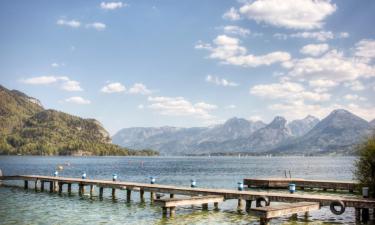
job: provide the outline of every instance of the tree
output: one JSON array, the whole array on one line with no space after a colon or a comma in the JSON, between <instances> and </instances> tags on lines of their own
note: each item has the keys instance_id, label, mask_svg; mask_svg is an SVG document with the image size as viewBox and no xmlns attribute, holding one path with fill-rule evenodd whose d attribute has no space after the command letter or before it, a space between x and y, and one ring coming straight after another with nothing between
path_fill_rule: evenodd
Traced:
<instances>
[{"instance_id":1,"label":"tree","mask_svg":"<svg viewBox=\"0 0 375 225\"><path fill-rule=\"evenodd\" d=\"M375 131L372 136L365 141L364 143L359 146L357 151L358 153L358 158L356 162L355 163L355 174L354 172L356 179L361 183L359 184L363 187L369 187L369 193L371 197L375 197Z\"/></svg>"}]
</instances>

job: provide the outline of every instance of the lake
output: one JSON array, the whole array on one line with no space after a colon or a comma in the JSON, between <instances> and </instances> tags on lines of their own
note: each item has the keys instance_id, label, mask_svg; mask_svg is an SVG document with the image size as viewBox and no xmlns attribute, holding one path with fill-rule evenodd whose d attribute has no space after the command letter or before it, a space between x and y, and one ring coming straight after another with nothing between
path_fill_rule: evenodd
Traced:
<instances>
[{"instance_id":1,"label":"lake","mask_svg":"<svg viewBox=\"0 0 375 225\"><path fill-rule=\"evenodd\" d=\"M118 179L124 181L149 182L149 176L156 176L156 183L183 186L190 186L190 180L195 179L200 187L237 189L237 182L246 177L283 177L285 171L290 171L292 177L318 179L352 180L354 157L215 157L55 157L23 156L0 156L0 168L4 175L34 174L43 175L52 175L57 165L64 165L64 170L60 172L59 176L80 177L84 170L87 174L87 178L106 179L111 179L113 173L118 173ZM219 205L220 212L211 211L202 212L198 206L193 209L189 207L178 208L174 219L161 219L161 208L149 204L149 194L145 193L146 203L140 203L138 193L132 194L132 203L125 203L125 191L117 191L117 200L111 200L111 190L107 189L104 194L104 200L91 199L87 196L79 197L76 189L73 196L45 193L35 193L33 189L26 190L14 187L0 187L0 224L143 224L258 224L257 218L236 210L237 200L229 200ZM323 209L312 213L308 223L300 216L297 222L291 222L286 218L271 220L272 224L354 224L354 210L349 208L341 215L337 216L331 213L325 206Z\"/></svg>"}]
</instances>

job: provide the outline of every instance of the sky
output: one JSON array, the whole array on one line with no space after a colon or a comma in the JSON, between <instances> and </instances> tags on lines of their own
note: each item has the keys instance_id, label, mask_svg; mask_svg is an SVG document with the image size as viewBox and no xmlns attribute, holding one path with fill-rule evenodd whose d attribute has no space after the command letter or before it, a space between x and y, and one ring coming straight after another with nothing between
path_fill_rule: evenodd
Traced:
<instances>
[{"instance_id":1,"label":"sky","mask_svg":"<svg viewBox=\"0 0 375 225\"><path fill-rule=\"evenodd\" d=\"M0 1L0 84L10 89L16 89L40 100L45 108L58 110L86 118L94 118L100 121L111 134L125 127L173 126L186 127L215 125L233 117L269 122L276 116L283 116L289 121L312 115L322 119L335 109L343 108L367 120L375 119L375 2L371 0L297 0L232 0L197 0L181 1L167 0L81 1L77 0L59 1L40 0L26 1Z\"/></svg>"}]
</instances>

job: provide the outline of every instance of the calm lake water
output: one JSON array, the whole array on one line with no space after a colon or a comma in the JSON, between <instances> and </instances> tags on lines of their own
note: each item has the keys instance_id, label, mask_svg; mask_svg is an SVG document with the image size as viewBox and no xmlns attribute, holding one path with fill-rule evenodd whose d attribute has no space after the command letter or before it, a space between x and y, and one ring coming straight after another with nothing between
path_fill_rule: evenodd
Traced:
<instances>
[{"instance_id":1,"label":"calm lake water","mask_svg":"<svg viewBox=\"0 0 375 225\"><path fill-rule=\"evenodd\" d=\"M57 165L66 165L59 175L70 177L80 177L83 170L87 172L87 178L110 179L113 173L117 173L119 180L141 182L149 182L149 176L156 176L157 183L184 186L190 186L190 179L196 179L198 187L237 189L237 182L246 177L284 177L284 170L291 171L292 177L319 179L352 180L353 165L355 158L351 157L249 157L245 158L231 157L92 157L42 157L20 156L0 156L0 168L4 175L27 174L52 175ZM161 208L149 204L149 196L146 192L146 203L140 203L138 191L133 194L131 203L125 203L125 191L117 191L117 199L113 201L110 195L111 190L105 190L105 198L101 202L98 198L91 199L87 196L79 197L75 189L73 196L45 193L35 193L32 189L26 190L14 187L0 187L0 224L258 224L257 218L236 210L236 200L229 200L219 205L220 211L214 211L202 212L198 206L194 208L186 207L177 209L175 219L161 219ZM326 207L321 210L312 213L307 223L302 216L296 221L290 221L286 218L272 220L272 224L354 224L354 213L353 209L347 209L343 215L337 216L333 214ZM33 183L29 186L33 187Z\"/></svg>"}]
</instances>

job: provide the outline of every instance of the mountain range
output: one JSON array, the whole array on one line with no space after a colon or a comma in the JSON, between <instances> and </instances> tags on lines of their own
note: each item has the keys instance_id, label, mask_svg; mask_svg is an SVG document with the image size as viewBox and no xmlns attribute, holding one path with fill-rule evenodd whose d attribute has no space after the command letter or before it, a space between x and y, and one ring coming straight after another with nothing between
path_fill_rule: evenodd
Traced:
<instances>
[{"instance_id":1,"label":"mountain range","mask_svg":"<svg viewBox=\"0 0 375 225\"><path fill-rule=\"evenodd\" d=\"M16 154L39 155L152 155L157 153L150 150L136 151L121 147L111 143L111 138L109 134L103 127L100 122L94 119L85 119L62 112L50 109L44 109L40 101L21 92L16 90L10 90L0 85L0 154L8 154L12 155Z\"/></svg>"},{"instance_id":2,"label":"mountain range","mask_svg":"<svg viewBox=\"0 0 375 225\"><path fill-rule=\"evenodd\" d=\"M298 120L294 120L288 123L284 117L276 116L268 125L261 121L250 121L240 118L232 118L222 124L211 127L195 127L189 128L167 127L145 127L125 128L116 133L112 138L114 143L119 145L137 149L151 148L157 150L164 155L191 155L214 154L248 154L252 155L267 154L302 154L306 155L327 154L336 154L347 155L354 154L356 145L362 142L372 131L375 127L375 120L368 122L346 110L342 109L338 109L333 111L325 118L321 121L316 117L309 115L302 119Z\"/></svg>"}]
</instances>

